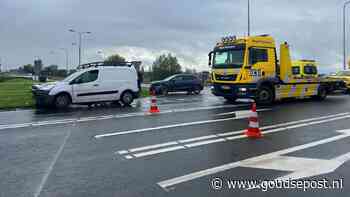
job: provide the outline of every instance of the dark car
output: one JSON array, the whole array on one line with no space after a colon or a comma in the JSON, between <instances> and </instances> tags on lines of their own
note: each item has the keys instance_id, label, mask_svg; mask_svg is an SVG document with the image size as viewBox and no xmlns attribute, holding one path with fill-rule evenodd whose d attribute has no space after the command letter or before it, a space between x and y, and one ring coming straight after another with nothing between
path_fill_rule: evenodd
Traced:
<instances>
[{"instance_id":1,"label":"dark car","mask_svg":"<svg viewBox=\"0 0 350 197\"><path fill-rule=\"evenodd\" d=\"M203 86L202 81L195 76L190 74L177 74L160 81L155 81L151 83L150 92L155 91L156 94L161 94L165 95L169 92L181 92L185 91L189 93L193 93L198 94L203 90Z\"/></svg>"}]
</instances>

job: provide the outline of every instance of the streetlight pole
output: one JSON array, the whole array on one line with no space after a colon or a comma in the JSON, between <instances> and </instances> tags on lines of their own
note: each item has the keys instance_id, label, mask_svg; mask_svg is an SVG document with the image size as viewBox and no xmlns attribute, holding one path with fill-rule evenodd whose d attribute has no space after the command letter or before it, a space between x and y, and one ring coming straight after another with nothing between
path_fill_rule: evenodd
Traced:
<instances>
[{"instance_id":1,"label":"streetlight pole","mask_svg":"<svg viewBox=\"0 0 350 197\"><path fill-rule=\"evenodd\" d=\"M68 49L66 48L60 48L60 50L63 50L65 54L66 66L67 76L69 72L69 70L68 65L69 67L68 53Z\"/></svg>"},{"instance_id":2,"label":"streetlight pole","mask_svg":"<svg viewBox=\"0 0 350 197\"><path fill-rule=\"evenodd\" d=\"M346 8L347 6L350 2L350 1L346 1L343 6L343 69L346 70Z\"/></svg>"},{"instance_id":3,"label":"streetlight pole","mask_svg":"<svg viewBox=\"0 0 350 197\"><path fill-rule=\"evenodd\" d=\"M250 36L250 0L246 0L248 1L248 36Z\"/></svg>"},{"instance_id":4,"label":"streetlight pole","mask_svg":"<svg viewBox=\"0 0 350 197\"><path fill-rule=\"evenodd\" d=\"M79 42L78 44L79 50L78 54L79 52L79 60L78 64L79 66L81 65L81 61L82 45L82 38L83 34L91 34L91 32L83 32L77 31L73 29L69 29L70 32L77 33L79 37Z\"/></svg>"}]
</instances>

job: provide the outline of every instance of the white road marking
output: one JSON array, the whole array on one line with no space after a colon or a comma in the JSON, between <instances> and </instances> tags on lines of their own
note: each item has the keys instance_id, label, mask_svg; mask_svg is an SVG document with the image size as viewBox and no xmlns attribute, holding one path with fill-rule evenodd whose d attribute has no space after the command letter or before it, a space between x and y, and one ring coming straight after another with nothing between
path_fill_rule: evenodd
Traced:
<instances>
[{"instance_id":1,"label":"white road marking","mask_svg":"<svg viewBox=\"0 0 350 197\"><path fill-rule=\"evenodd\" d=\"M248 116L252 114L251 110L240 110L242 111L238 111L228 112L216 114L216 116L232 115L235 114L237 116ZM268 111L272 109L267 108L265 109L257 109L257 112Z\"/></svg>"},{"instance_id":2,"label":"white road marking","mask_svg":"<svg viewBox=\"0 0 350 197\"><path fill-rule=\"evenodd\" d=\"M156 183L161 187L166 190L166 188L171 187L178 184L186 182L206 176L207 176L228 170L249 164L256 163L267 160L276 158L276 157L287 154L293 152L309 148L328 143L342 139L350 136L350 130L342 131L337 131L343 134L339 135L321 140L289 148L274 152L254 157L239 161L222 165L204 170L199 171L185 175L166 180ZM350 156L346 155L340 159L343 161Z\"/></svg>"},{"instance_id":3,"label":"white road marking","mask_svg":"<svg viewBox=\"0 0 350 197\"><path fill-rule=\"evenodd\" d=\"M119 154L128 154L130 152L127 150L122 150L117 152Z\"/></svg>"},{"instance_id":4,"label":"white road marking","mask_svg":"<svg viewBox=\"0 0 350 197\"><path fill-rule=\"evenodd\" d=\"M196 141L207 139L219 137L216 135L208 135L206 136L191 138L183 140L179 140L180 143L186 143Z\"/></svg>"},{"instance_id":5,"label":"white road marking","mask_svg":"<svg viewBox=\"0 0 350 197\"><path fill-rule=\"evenodd\" d=\"M150 155L162 153L172 151L181 149L185 149L185 147L183 146L174 146L176 147L165 148L151 151L139 153L133 154L134 157L142 157Z\"/></svg>"},{"instance_id":6,"label":"white road marking","mask_svg":"<svg viewBox=\"0 0 350 197\"><path fill-rule=\"evenodd\" d=\"M115 115L106 115L91 117L84 117L72 119L51 120L47 121L30 122L26 123L14 124L0 124L0 130L9 129L40 126L51 125L66 124L80 122L84 122L102 120L111 119L115 119L131 117L144 116L149 116L150 114L146 112L136 112L138 113L134 113ZM239 105L226 105L212 106L198 107L182 109L168 110L161 111L159 114L166 114L171 113L186 112L204 110L219 109L237 107L242 106L246 106L246 104L241 104Z\"/></svg>"},{"instance_id":7,"label":"white road marking","mask_svg":"<svg viewBox=\"0 0 350 197\"><path fill-rule=\"evenodd\" d=\"M284 126L295 124L306 122L310 122L316 120L331 118L339 116L348 115L350 114L349 112L345 112L347 113L341 113L330 115L318 117L306 119L294 121L283 123L272 125L261 127L261 129L270 129L279 127Z\"/></svg>"},{"instance_id":8,"label":"white road marking","mask_svg":"<svg viewBox=\"0 0 350 197\"><path fill-rule=\"evenodd\" d=\"M187 148L191 148L220 142L229 141L240 139L247 138L247 136L243 134L245 130L223 133L192 138L180 140L177 141L178 143L175 144L176 141L166 143L152 145L126 150L121 150L123 151L138 152L136 151L152 149L159 147L157 146L162 147L174 145L181 145ZM297 128L329 122L343 119L350 118L350 113L340 113L342 114L329 115L316 118L304 119L304 120L288 122L280 124L266 126L261 129L270 128L274 129L266 130L262 131L262 134L267 134L279 132ZM154 151L146 153L145 156L148 156L163 153L161 152ZM302 123L297 125L288 126L288 125L297 123ZM194 141L199 141L192 144L186 144ZM309 120L313 120L313 122L303 123ZM169 143L171 145L166 145ZM170 152L169 150L165 152ZM204 141L200 141L201 140L206 140ZM275 127L279 126L279 128ZM179 149L175 149L174 151ZM243 135L236 135L241 134ZM214 140L207 140L212 139ZM140 157L142 156L137 156Z\"/></svg>"},{"instance_id":9,"label":"white road marking","mask_svg":"<svg viewBox=\"0 0 350 197\"><path fill-rule=\"evenodd\" d=\"M177 145L178 143L175 141L171 142L170 142L159 144L148 146L141 147L128 150L130 151L128 152L134 152L146 150L159 148L173 145Z\"/></svg>"},{"instance_id":10,"label":"white road marking","mask_svg":"<svg viewBox=\"0 0 350 197\"><path fill-rule=\"evenodd\" d=\"M120 135L124 135L138 133L154 131L159 130L172 128L189 126L196 125L213 123L217 122L221 122L231 120L243 119L248 117L249 115L245 109L243 114L241 111L237 111L236 117L219 119L206 120L202 121L198 121L182 123L169 125L160 126L154 127L146 128L131 130L115 132L97 135L93 136L98 139L100 139L98 138L117 136Z\"/></svg>"},{"instance_id":11,"label":"white road marking","mask_svg":"<svg viewBox=\"0 0 350 197\"><path fill-rule=\"evenodd\" d=\"M126 155L125 158L128 159L132 159L134 158L130 155Z\"/></svg>"},{"instance_id":12,"label":"white road marking","mask_svg":"<svg viewBox=\"0 0 350 197\"><path fill-rule=\"evenodd\" d=\"M246 130L240 130L238 131L234 131L232 132L220 133L216 135L222 137L229 136L239 134L245 133L243 132Z\"/></svg>"},{"instance_id":13,"label":"white road marking","mask_svg":"<svg viewBox=\"0 0 350 197\"><path fill-rule=\"evenodd\" d=\"M225 140L224 138L218 138L220 139L210 140L202 141L189 144L186 144L185 147L190 148L199 146L204 145L206 145L214 143L226 141Z\"/></svg>"},{"instance_id":14,"label":"white road marking","mask_svg":"<svg viewBox=\"0 0 350 197\"><path fill-rule=\"evenodd\" d=\"M147 132L165 129L178 127L182 127L196 125L212 123L225 121L237 119L234 117L232 118L218 119L210 120L198 121L183 123L168 125L161 126L148 128L138 129L125 131L109 133L98 135L95 136L95 138L99 138L115 136L122 135L138 133Z\"/></svg>"},{"instance_id":15,"label":"white road marking","mask_svg":"<svg viewBox=\"0 0 350 197\"><path fill-rule=\"evenodd\" d=\"M71 130L69 129L66 134L64 139L61 145L58 150L54 156L54 157L49 167L45 173L40 183L40 184L34 194L34 197L36 197L40 196L40 194L47 181L47 180L53 169L53 168L55 165L65 146L67 141L71 134Z\"/></svg>"}]
</instances>

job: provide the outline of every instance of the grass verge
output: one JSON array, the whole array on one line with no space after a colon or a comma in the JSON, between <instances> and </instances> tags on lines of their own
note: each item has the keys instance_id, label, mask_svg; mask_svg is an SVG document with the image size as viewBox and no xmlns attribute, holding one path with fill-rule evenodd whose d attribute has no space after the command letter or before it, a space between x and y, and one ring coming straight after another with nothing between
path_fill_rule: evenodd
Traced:
<instances>
[{"instance_id":1,"label":"grass verge","mask_svg":"<svg viewBox=\"0 0 350 197\"><path fill-rule=\"evenodd\" d=\"M19 78L1 77L0 75L0 109L23 108L30 108L35 106L35 102L32 96L31 90L31 86L36 83L39 83L29 79ZM147 88L142 88L141 95L139 96L143 97L147 97L149 96L149 92Z\"/></svg>"}]
</instances>

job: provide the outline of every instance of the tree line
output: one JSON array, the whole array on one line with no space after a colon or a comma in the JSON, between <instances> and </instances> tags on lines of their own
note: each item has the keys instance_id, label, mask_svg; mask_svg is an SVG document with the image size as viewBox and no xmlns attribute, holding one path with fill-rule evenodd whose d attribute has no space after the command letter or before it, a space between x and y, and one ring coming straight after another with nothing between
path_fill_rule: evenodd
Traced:
<instances>
[{"instance_id":1,"label":"tree line","mask_svg":"<svg viewBox=\"0 0 350 197\"><path fill-rule=\"evenodd\" d=\"M149 71L144 72L142 68L141 72L143 72L145 78L149 80L160 80L172 75L181 73L185 72L186 73L196 73L195 69L184 68L186 69L184 71L183 68L180 64L176 56L175 56L170 53L166 54L163 54L157 57L156 59L150 67ZM59 69L58 65L49 65L51 66L43 67L41 72L47 76L52 76L63 77L67 75L67 71L64 69ZM115 54L106 58L104 62L108 63L109 62L124 62L127 60L119 54ZM23 73L29 73L34 74L34 66L31 64L25 64L16 71ZM69 73L76 71L74 70L70 70Z\"/></svg>"}]
</instances>

